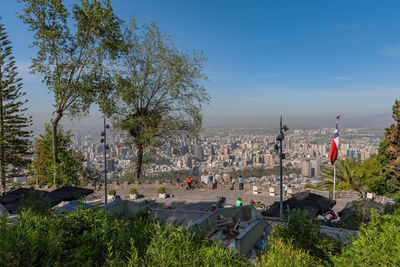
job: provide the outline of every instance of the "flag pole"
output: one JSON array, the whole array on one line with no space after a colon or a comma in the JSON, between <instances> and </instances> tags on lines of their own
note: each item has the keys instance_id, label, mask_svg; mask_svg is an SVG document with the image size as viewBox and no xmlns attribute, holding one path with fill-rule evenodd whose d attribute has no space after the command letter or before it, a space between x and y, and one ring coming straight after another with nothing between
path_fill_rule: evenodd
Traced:
<instances>
[{"instance_id":1,"label":"flag pole","mask_svg":"<svg viewBox=\"0 0 400 267\"><path fill-rule=\"evenodd\" d=\"M335 191L336 177L336 169L335 164L336 166L336 160L334 163L334 176L333 191L333 200L335 200Z\"/></svg>"}]
</instances>

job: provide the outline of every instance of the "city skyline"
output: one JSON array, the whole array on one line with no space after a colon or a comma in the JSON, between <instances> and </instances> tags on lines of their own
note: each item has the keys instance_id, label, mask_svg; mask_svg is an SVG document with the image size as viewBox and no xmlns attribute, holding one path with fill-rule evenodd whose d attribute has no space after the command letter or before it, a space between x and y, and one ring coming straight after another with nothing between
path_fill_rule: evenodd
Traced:
<instances>
[{"instance_id":1,"label":"city skyline","mask_svg":"<svg viewBox=\"0 0 400 267\"><path fill-rule=\"evenodd\" d=\"M333 3L324 3L317 1L298 3L253 2L246 5L235 1L203 2L177 1L112 1L116 14L128 22L135 15L138 25L155 21L166 33L171 34L178 47L201 50L208 59L204 72L210 79L205 85L212 98L210 104L203 107L204 126L250 127L255 126L275 127L281 113L287 123L299 127L329 127L330 122L333 126L336 115L343 114L343 124L356 127L377 127L388 126L391 121L391 107L400 89L400 78L397 73L400 68L400 37L396 34L400 23L397 19L396 11L400 4L395 1L389 1L378 5L371 1L355 2L337 1ZM35 56L35 50L29 47L33 39L32 34L16 16L16 12L21 12L22 5L9 1L2 5L1 17L13 46L13 51L28 99L28 112L33 115L36 126L43 129L45 123L51 118L53 98L38 75L29 74L30 57ZM94 106L89 117L81 122L75 118L73 125L83 125L94 127L101 122L101 115ZM68 118L63 118L62 124L69 125ZM78 1L66 1L73 4Z\"/></svg>"}]
</instances>

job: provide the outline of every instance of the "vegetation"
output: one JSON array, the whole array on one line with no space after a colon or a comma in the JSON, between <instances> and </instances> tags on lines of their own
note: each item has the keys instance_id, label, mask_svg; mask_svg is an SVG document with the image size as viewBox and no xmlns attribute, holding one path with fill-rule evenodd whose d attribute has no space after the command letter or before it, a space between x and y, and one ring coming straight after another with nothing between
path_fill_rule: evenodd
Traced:
<instances>
[{"instance_id":1,"label":"vegetation","mask_svg":"<svg viewBox=\"0 0 400 267\"><path fill-rule=\"evenodd\" d=\"M149 222L142 219L117 219L108 215L104 210L92 209L80 209L76 212L41 215L33 214L29 210L21 213L18 218L18 222L12 225L4 218L0 218L0 244L0 266L7 266L143 266L249 266L248 259L233 253L230 249L226 250L216 243L212 243L206 239L191 234L183 227L175 227L171 225L161 225L156 222Z\"/></svg>"},{"instance_id":2,"label":"vegetation","mask_svg":"<svg viewBox=\"0 0 400 267\"><path fill-rule=\"evenodd\" d=\"M273 175L279 175L279 167L275 167L271 169L259 168L251 168L240 170L229 172L230 177L237 177L241 176L243 178L255 177L259 177ZM283 170L285 175L287 175L293 173L298 173L298 175L301 171L299 169L295 168L286 168Z\"/></svg>"},{"instance_id":3,"label":"vegetation","mask_svg":"<svg viewBox=\"0 0 400 267\"><path fill-rule=\"evenodd\" d=\"M349 248L345 248L341 254L333 258L333 262L338 266L400 266L400 209L396 209L392 214L381 215L371 214L371 220L367 225L363 224L356 238Z\"/></svg>"},{"instance_id":4,"label":"vegetation","mask_svg":"<svg viewBox=\"0 0 400 267\"><path fill-rule=\"evenodd\" d=\"M355 175L356 170L359 164L353 159L344 159L336 161L336 186L339 188L344 188L345 190L349 190L360 191L362 183ZM334 171L333 167L327 167L321 170L321 175L324 180L318 184L318 188L325 190L333 190Z\"/></svg>"},{"instance_id":5,"label":"vegetation","mask_svg":"<svg viewBox=\"0 0 400 267\"><path fill-rule=\"evenodd\" d=\"M130 194L135 195L133 194L137 194L137 192L136 188L130 188L129 193Z\"/></svg>"},{"instance_id":6,"label":"vegetation","mask_svg":"<svg viewBox=\"0 0 400 267\"><path fill-rule=\"evenodd\" d=\"M160 187L159 189L158 187L158 193L161 194L165 194L166 193L166 189L164 187Z\"/></svg>"},{"instance_id":7,"label":"vegetation","mask_svg":"<svg viewBox=\"0 0 400 267\"><path fill-rule=\"evenodd\" d=\"M392 109L392 116L395 121L396 122L386 129L385 138L380 144L378 149L379 153L379 158L383 167L382 174L382 180L380 184L385 185L379 188L384 188L385 193L393 195L400 192L400 101L396 99Z\"/></svg>"},{"instance_id":8,"label":"vegetation","mask_svg":"<svg viewBox=\"0 0 400 267\"><path fill-rule=\"evenodd\" d=\"M108 191L108 195L112 195L115 196L116 194L116 190L115 189L111 189Z\"/></svg>"},{"instance_id":9,"label":"vegetation","mask_svg":"<svg viewBox=\"0 0 400 267\"><path fill-rule=\"evenodd\" d=\"M295 259L299 258L302 259L308 259L307 253L311 255L313 258L326 264L331 264L330 256L340 253L341 249L341 245L340 242L333 239L325 234L320 233L320 223L312 216L308 214L307 210L302 211L298 209L295 209L289 212L286 218L287 224L275 226L267 241L272 247L275 242L285 242L289 247L293 246L294 248L303 250L307 252L305 255L302 251L299 251Z\"/></svg>"},{"instance_id":10,"label":"vegetation","mask_svg":"<svg viewBox=\"0 0 400 267\"><path fill-rule=\"evenodd\" d=\"M24 4L23 13L18 16L34 33L34 41L32 46L37 48L37 55L32 60L31 70L42 75L43 81L54 95L55 100L54 107L54 118L51 124L53 155L56 166L63 160L59 154L58 125L63 116L67 114L73 117L79 114L86 114L90 106L99 94L104 94L107 88L111 88L106 61L115 56L120 46L120 26L121 20L116 17L109 1L87 0L81 0L80 5L74 4L70 11L65 7L62 0L43 1L29 0L20 0ZM57 171L52 174L58 176ZM60 178L55 176L55 180Z\"/></svg>"},{"instance_id":11,"label":"vegetation","mask_svg":"<svg viewBox=\"0 0 400 267\"><path fill-rule=\"evenodd\" d=\"M282 267L293 266L300 267L317 266L321 264L320 262L313 257L305 250L296 248L291 239L286 241L281 238L277 238L270 245L266 253L262 255L260 261L255 265L258 267Z\"/></svg>"},{"instance_id":12,"label":"vegetation","mask_svg":"<svg viewBox=\"0 0 400 267\"><path fill-rule=\"evenodd\" d=\"M26 93L21 92L22 86L21 79L17 78L17 74L14 58L12 55L12 50L11 43L8 39L8 34L6 33L4 24L0 24L0 180L4 191L6 188L6 180L11 177L22 176L21 169L26 167L30 163L29 159L30 153L29 151L31 143L29 139L32 132L27 129L32 123L31 117L27 117L23 114L27 109L23 107L27 101L20 100Z\"/></svg>"},{"instance_id":13,"label":"vegetation","mask_svg":"<svg viewBox=\"0 0 400 267\"><path fill-rule=\"evenodd\" d=\"M69 131L65 132L61 126L58 126L57 135L59 156L58 157L60 161L56 164L53 156L52 137L51 126L46 123L45 133L35 139L35 145L34 158L32 162L32 168L36 182L41 186L50 184L61 185L67 185L70 183L79 184L79 178L84 175L85 169L83 166L84 158L80 152L77 152L70 147L71 143L71 135ZM53 175L57 172L57 176Z\"/></svg>"},{"instance_id":14,"label":"vegetation","mask_svg":"<svg viewBox=\"0 0 400 267\"><path fill-rule=\"evenodd\" d=\"M104 112L113 118L115 127L127 132L136 150L137 155L136 178L140 179L141 175L144 152L150 148L158 147L161 142L172 142L183 136L193 138L197 137L201 128L202 116L200 112L202 103L207 102L209 98L204 87L200 84L206 79L202 72L203 64L205 60L201 53L196 51L191 54L178 50L174 45L169 37L154 24L144 26L139 30L133 20L125 30L124 35L124 44L119 69L115 72L116 89L110 98L105 97L101 106Z\"/></svg>"}]
</instances>

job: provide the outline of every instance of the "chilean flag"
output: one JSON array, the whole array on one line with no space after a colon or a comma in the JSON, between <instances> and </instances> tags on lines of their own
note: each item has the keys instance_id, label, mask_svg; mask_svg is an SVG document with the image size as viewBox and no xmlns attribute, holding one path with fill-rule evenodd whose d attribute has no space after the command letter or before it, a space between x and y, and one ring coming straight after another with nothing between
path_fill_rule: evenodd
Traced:
<instances>
[{"instance_id":1,"label":"chilean flag","mask_svg":"<svg viewBox=\"0 0 400 267\"><path fill-rule=\"evenodd\" d=\"M331 161L332 166L333 165L337 158L339 145L339 134L338 121L336 121L336 127L332 141L330 148L329 157Z\"/></svg>"}]
</instances>

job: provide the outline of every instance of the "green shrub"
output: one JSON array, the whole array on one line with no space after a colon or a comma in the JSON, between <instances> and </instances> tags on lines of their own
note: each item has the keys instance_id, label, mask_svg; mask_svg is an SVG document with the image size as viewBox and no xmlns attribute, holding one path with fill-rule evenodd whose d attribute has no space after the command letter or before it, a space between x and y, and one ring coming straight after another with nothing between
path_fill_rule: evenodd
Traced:
<instances>
[{"instance_id":1,"label":"green shrub","mask_svg":"<svg viewBox=\"0 0 400 267\"><path fill-rule=\"evenodd\" d=\"M320 262L314 258L306 251L302 249L297 249L291 240L284 241L280 238L276 239L271 243L266 253L262 255L260 260L256 264L257 267L283 267L292 266L301 267L312 266L316 266L320 264Z\"/></svg>"},{"instance_id":2,"label":"green shrub","mask_svg":"<svg viewBox=\"0 0 400 267\"><path fill-rule=\"evenodd\" d=\"M31 189L26 197L21 198L21 206L19 207L19 211L29 211L34 214L40 214L44 215L49 213L51 209L50 200L46 199L44 195L40 194L38 198L35 195L35 191Z\"/></svg>"},{"instance_id":3,"label":"green shrub","mask_svg":"<svg viewBox=\"0 0 400 267\"><path fill-rule=\"evenodd\" d=\"M189 233L186 228L160 224L141 219L119 219L111 217L106 211L95 208L79 209L75 212L65 213L55 213L43 215L25 211L20 214L16 223L12 225L6 218L0 218L0 266L245 266L249 265L247 259L203 238Z\"/></svg>"},{"instance_id":4,"label":"green shrub","mask_svg":"<svg viewBox=\"0 0 400 267\"><path fill-rule=\"evenodd\" d=\"M294 209L289 212L285 219L288 224L275 226L268 240L270 245L281 239L285 242L292 242L295 248L306 250L310 255L327 263L330 263L330 255L339 253L341 250L341 243L330 237L325 234L320 233L320 225L316 218L309 215L307 210L302 211L299 209Z\"/></svg>"},{"instance_id":5,"label":"green shrub","mask_svg":"<svg viewBox=\"0 0 400 267\"><path fill-rule=\"evenodd\" d=\"M371 215L371 221L367 224L362 225L358 233L357 238L348 249L344 249L341 255L334 257L333 260L336 266L400 266L400 211L396 210L393 214L388 214L379 216L373 213Z\"/></svg>"},{"instance_id":6,"label":"green shrub","mask_svg":"<svg viewBox=\"0 0 400 267\"><path fill-rule=\"evenodd\" d=\"M129 194L133 194L131 195L136 194L137 194L137 190L135 188L131 188L129 191Z\"/></svg>"},{"instance_id":7,"label":"green shrub","mask_svg":"<svg viewBox=\"0 0 400 267\"><path fill-rule=\"evenodd\" d=\"M111 189L108 191L108 195L116 195L116 190L115 189Z\"/></svg>"},{"instance_id":8,"label":"green shrub","mask_svg":"<svg viewBox=\"0 0 400 267\"><path fill-rule=\"evenodd\" d=\"M161 194L165 194L166 193L166 189L164 187L160 187L159 189L158 187L158 193Z\"/></svg>"}]
</instances>

